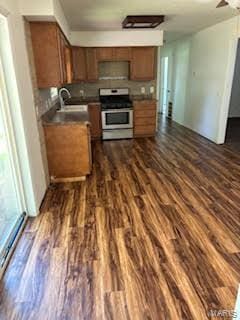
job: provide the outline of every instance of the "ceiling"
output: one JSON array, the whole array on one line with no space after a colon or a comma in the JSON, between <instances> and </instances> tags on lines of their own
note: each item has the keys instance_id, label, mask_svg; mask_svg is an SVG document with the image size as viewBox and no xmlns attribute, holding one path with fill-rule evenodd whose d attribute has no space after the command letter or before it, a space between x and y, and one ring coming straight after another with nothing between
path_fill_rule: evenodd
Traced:
<instances>
[{"instance_id":1,"label":"ceiling","mask_svg":"<svg viewBox=\"0 0 240 320\"><path fill-rule=\"evenodd\" d=\"M121 30L121 24L126 15L162 15L166 15L166 20L158 29L164 30L168 41L175 40L183 35L192 33L227 19L238 14L238 11L227 7L216 9L216 6L221 0L148 0L74 0L60 0L65 14L70 26L73 31L80 31Z\"/></svg>"}]
</instances>

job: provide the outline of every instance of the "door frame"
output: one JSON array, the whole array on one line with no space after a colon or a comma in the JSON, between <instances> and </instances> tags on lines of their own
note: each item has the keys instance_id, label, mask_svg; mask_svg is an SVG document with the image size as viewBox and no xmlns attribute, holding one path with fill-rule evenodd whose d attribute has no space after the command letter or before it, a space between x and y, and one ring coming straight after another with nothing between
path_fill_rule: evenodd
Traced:
<instances>
[{"instance_id":1,"label":"door frame","mask_svg":"<svg viewBox=\"0 0 240 320\"><path fill-rule=\"evenodd\" d=\"M14 126L12 111L9 101L8 91L6 77L1 50L0 51L0 85L2 89L2 112L3 122L5 129L6 138L8 146L9 158L11 168L13 176L14 183L17 195L17 199L19 204L19 218L9 236L6 241L5 248L2 250L8 253L4 261L3 265L0 265L0 280L6 268L10 258L12 254L23 229L28 217L26 213L27 211L26 196L24 190L23 178L20 167L20 159L17 147L17 141ZM6 25L8 24L6 16L2 14L2 10L0 10L1 19L0 23Z\"/></svg>"},{"instance_id":2,"label":"door frame","mask_svg":"<svg viewBox=\"0 0 240 320\"><path fill-rule=\"evenodd\" d=\"M162 99L161 80L162 82L162 58L167 57L168 57L168 92L169 90L168 97L168 102L171 102L172 98L172 85L173 87L172 75L173 53L169 51L167 54L162 54L162 47L159 51L158 58L158 77L157 81L158 95L159 104L158 108L158 112L161 113L162 109L161 103Z\"/></svg>"},{"instance_id":3,"label":"door frame","mask_svg":"<svg viewBox=\"0 0 240 320\"><path fill-rule=\"evenodd\" d=\"M224 88L222 103L220 112L217 139L216 143L219 144L224 144L225 142L227 130L227 126L230 104L231 96L234 77L235 67L237 55L238 43L240 40L240 38L237 36L231 40L228 57L227 65L227 69Z\"/></svg>"},{"instance_id":4,"label":"door frame","mask_svg":"<svg viewBox=\"0 0 240 320\"><path fill-rule=\"evenodd\" d=\"M160 99L160 113L165 114L164 115L168 112L169 94L169 74L170 76L169 69L169 58L168 56L164 56L162 57L161 58L161 63L160 61L161 66L161 70L162 70L161 74L160 91L161 92ZM167 58L167 75L166 75L165 71L165 62ZM165 93L166 95L166 109L165 111L164 109L164 103ZM168 76L167 77L167 87L165 88L165 76Z\"/></svg>"}]
</instances>

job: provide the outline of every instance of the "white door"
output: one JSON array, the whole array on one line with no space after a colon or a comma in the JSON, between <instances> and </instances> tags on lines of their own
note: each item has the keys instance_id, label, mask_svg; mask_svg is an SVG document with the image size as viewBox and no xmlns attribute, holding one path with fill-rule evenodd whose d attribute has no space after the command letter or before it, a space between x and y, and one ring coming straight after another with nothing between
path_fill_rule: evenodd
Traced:
<instances>
[{"instance_id":1,"label":"white door","mask_svg":"<svg viewBox=\"0 0 240 320\"><path fill-rule=\"evenodd\" d=\"M168 57L165 57L161 58L161 100L160 98L161 104L161 113L163 114L167 114L168 110L169 94L168 81L169 83L169 59Z\"/></svg>"}]
</instances>

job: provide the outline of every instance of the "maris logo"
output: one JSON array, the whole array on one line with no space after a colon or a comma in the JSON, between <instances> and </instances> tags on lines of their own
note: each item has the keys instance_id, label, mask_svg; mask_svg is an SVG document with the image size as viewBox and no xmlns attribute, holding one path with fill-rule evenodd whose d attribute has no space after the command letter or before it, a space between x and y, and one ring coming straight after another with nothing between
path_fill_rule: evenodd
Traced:
<instances>
[{"instance_id":1,"label":"maris logo","mask_svg":"<svg viewBox=\"0 0 240 320\"><path fill-rule=\"evenodd\" d=\"M227 318L233 319L237 319L237 312L233 310L210 310L208 313L208 317L210 318L217 317L226 319Z\"/></svg>"}]
</instances>

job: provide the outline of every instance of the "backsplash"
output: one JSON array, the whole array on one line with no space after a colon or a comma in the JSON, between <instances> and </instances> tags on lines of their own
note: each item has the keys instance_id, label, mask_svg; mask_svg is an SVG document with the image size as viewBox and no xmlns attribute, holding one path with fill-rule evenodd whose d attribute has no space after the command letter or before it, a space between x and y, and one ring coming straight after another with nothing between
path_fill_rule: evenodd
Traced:
<instances>
[{"instance_id":1,"label":"backsplash","mask_svg":"<svg viewBox=\"0 0 240 320\"><path fill-rule=\"evenodd\" d=\"M69 90L73 98L74 97L80 97L81 95L81 91L83 91L83 97L97 97L99 94L99 89L102 88L129 88L130 90L130 95L135 95L133 96L142 95L141 88L145 87L145 95L150 96L154 99L156 98L156 81L148 81L144 82L125 80L99 80L98 82L92 83L81 83L68 85L66 86ZM154 86L154 92L152 95L150 92L150 88Z\"/></svg>"}]
</instances>

